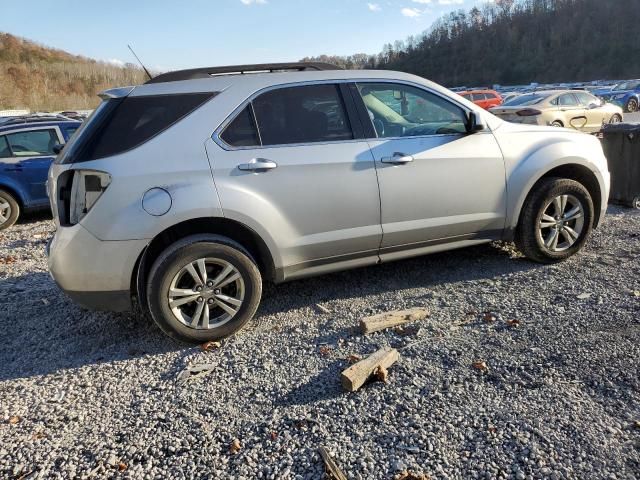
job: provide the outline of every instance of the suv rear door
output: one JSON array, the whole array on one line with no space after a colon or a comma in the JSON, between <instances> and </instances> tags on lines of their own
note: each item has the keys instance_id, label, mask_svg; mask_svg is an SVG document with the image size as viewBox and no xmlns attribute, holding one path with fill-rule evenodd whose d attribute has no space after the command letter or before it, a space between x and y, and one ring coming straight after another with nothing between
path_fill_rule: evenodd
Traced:
<instances>
[{"instance_id":1,"label":"suv rear door","mask_svg":"<svg viewBox=\"0 0 640 480\"><path fill-rule=\"evenodd\" d=\"M46 192L46 183L48 170L55 155L53 148L56 144L64 144L64 139L59 128L54 126L37 126L39 127L17 128L0 134L0 149L4 158L0 158L0 171L11 185L23 194L23 200L27 207L38 206L48 203ZM1 148L5 145L9 148Z\"/></svg>"},{"instance_id":2,"label":"suv rear door","mask_svg":"<svg viewBox=\"0 0 640 480\"><path fill-rule=\"evenodd\" d=\"M468 134L466 130L467 112L448 98L414 85L390 82L364 82L357 84L358 99L365 113L360 118L372 118L373 127L370 143L377 167L381 198L383 237L381 255L382 260L403 256L397 251L418 249L449 241L472 239L500 238L503 230L506 216L506 183L503 156L493 135L489 130Z\"/></svg>"},{"instance_id":3,"label":"suv rear door","mask_svg":"<svg viewBox=\"0 0 640 480\"><path fill-rule=\"evenodd\" d=\"M330 83L317 83L273 88L257 95L242 105L216 132L206 147L225 218L235 219L254 229L276 249L281 258L276 259L276 267L283 267L279 281L320 270L328 263L344 262L350 266L376 263L382 232L380 224L380 200L375 165L368 143L363 139L362 126L356 114L353 100L344 86Z\"/></svg>"}]
</instances>

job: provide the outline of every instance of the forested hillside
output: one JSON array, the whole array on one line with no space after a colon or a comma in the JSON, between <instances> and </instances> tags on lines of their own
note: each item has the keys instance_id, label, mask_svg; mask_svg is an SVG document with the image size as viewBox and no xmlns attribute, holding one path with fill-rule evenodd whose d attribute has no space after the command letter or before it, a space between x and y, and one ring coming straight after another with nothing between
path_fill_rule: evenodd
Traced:
<instances>
[{"instance_id":1,"label":"forested hillside","mask_svg":"<svg viewBox=\"0 0 640 480\"><path fill-rule=\"evenodd\" d=\"M356 55L348 58L318 57L361 68L378 68L399 70L417 74L449 86L464 85L519 84L534 82L563 82L602 79L640 78L640 43L637 38L640 21L640 0L496 0L469 11L456 11L442 18L423 34L385 45L383 51L376 56Z\"/></svg>"},{"instance_id":2,"label":"forested hillside","mask_svg":"<svg viewBox=\"0 0 640 480\"><path fill-rule=\"evenodd\" d=\"M0 109L26 108L36 111L49 111L92 108L96 106L99 100L96 95L99 91L115 86L138 84L145 81L145 73L132 64L121 67L70 54L60 50L52 49L12 35L0 32Z\"/></svg>"}]
</instances>

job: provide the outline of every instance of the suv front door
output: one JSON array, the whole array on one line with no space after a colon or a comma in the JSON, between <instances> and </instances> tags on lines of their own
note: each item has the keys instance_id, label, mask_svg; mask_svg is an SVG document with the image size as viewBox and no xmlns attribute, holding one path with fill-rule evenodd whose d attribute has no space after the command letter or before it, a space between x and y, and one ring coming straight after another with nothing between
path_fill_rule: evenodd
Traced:
<instances>
[{"instance_id":1,"label":"suv front door","mask_svg":"<svg viewBox=\"0 0 640 480\"><path fill-rule=\"evenodd\" d=\"M357 84L357 91L377 136L369 141L375 159L380 189L383 236L381 255L382 259L400 256L394 251L419 249L450 241L473 239L499 238L504 228L506 215L506 183L503 156L493 134L488 130L470 134L466 130L467 119L465 110L445 97L412 85L397 83L365 83Z\"/></svg>"},{"instance_id":2,"label":"suv front door","mask_svg":"<svg viewBox=\"0 0 640 480\"><path fill-rule=\"evenodd\" d=\"M221 127L206 145L224 215L246 224L270 242L280 257L275 263L280 269L278 281L321 271L326 264L339 262L344 266L356 266L376 263L382 232L380 224L380 200L375 165L368 143L362 137L362 125L352 125L353 120L358 124L353 100L345 89L337 84L323 83L275 88L260 94L244 105Z\"/></svg>"}]
</instances>

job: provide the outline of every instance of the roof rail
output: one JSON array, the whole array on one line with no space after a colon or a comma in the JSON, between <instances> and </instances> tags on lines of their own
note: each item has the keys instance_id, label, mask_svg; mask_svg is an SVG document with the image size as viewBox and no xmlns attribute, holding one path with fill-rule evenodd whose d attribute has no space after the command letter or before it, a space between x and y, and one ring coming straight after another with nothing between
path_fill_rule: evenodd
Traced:
<instances>
[{"instance_id":1,"label":"roof rail","mask_svg":"<svg viewBox=\"0 0 640 480\"><path fill-rule=\"evenodd\" d=\"M263 72L292 71L300 71L313 70L317 71L330 70L342 70L342 68L333 64L316 62L299 62L295 63L283 63L230 66L210 67L173 71L158 75L146 82L148 84L207 78L218 75L241 74Z\"/></svg>"},{"instance_id":2,"label":"roof rail","mask_svg":"<svg viewBox=\"0 0 640 480\"><path fill-rule=\"evenodd\" d=\"M6 117L9 119L4 120L0 117L0 126L6 126L11 125L31 123L65 121L76 121L72 119L64 116L23 116L21 117Z\"/></svg>"}]
</instances>

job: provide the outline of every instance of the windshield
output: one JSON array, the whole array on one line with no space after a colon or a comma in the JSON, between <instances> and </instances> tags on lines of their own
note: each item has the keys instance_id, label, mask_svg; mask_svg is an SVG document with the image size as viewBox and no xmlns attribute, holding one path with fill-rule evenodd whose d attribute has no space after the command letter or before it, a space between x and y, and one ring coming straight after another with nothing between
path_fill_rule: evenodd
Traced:
<instances>
[{"instance_id":1,"label":"windshield","mask_svg":"<svg viewBox=\"0 0 640 480\"><path fill-rule=\"evenodd\" d=\"M502 105L505 106L524 106L535 105L540 103L550 95L544 94L526 94L510 99Z\"/></svg>"}]
</instances>

